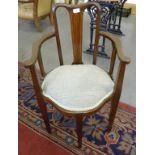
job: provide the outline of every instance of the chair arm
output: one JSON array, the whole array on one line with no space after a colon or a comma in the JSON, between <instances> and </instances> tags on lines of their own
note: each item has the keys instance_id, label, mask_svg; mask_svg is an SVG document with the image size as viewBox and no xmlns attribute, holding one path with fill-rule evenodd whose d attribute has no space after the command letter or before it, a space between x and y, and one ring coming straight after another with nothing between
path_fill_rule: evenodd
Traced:
<instances>
[{"instance_id":1,"label":"chair arm","mask_svg":"<svg viewBox=\"0 0 155 155\"><path fill-rule=\"evenodd\" d=\"M109 39L112 43L116 50L116 52L118 56L119 60L126 64L129 64L130 62L130 58L125 57L123 52L122 49L122 45L119 39L119 38L114 37L112 36L107 32L99 32L99 35L104 36L104 37Z\"/></svg>"},{"instance_id":2,"label":"chair arm","mask_svg":"<svg viewBox=\"0 0 155 155\"><path fill-rule=\"evenodd\" d=\"M55 36L55 33L51 32L53 33L49 33L43 36L35 42L34 43L32 49L32 55L30 59L23 62L23 63L25 67L29 67L33 66L36 62L38 58L42 44L47 40Z\"/></svg>"}]
</instances>

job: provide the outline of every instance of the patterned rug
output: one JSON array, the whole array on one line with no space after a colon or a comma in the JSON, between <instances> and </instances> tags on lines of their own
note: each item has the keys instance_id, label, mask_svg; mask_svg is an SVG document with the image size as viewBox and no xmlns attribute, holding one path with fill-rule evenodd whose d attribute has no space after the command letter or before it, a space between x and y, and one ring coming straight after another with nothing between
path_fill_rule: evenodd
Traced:
<instances>
[{"instance_id":1,"label":"patterned rug","mask_svg":"<svg viewBox=\"0 0 155 155\"><path fill-rule=\"evenodd\" d=\"M75 129L76 123L74 119L69 117L65 117L59 112L53 109L51 105L46 103L48 110L48 115L50 122L52 134L47 134L43 120L41 117L40 110L37 104L35 95L29 70L24 68L20 63L19 65L19 73L20 77L19 82L19 109L18 111L19 121L30 127L33 130L48 139L71 151L73 154L84 155L136 155L136 132L135 128L136 122L135 108L134 108L122 103L120 103L112 130L109 134L106 132L110 107L110 104L106 104L99 112L94 115L89 116L84 118L83 125L83 142L81 150L77 148L77 137Z\"/></svg>"}]
</instances>

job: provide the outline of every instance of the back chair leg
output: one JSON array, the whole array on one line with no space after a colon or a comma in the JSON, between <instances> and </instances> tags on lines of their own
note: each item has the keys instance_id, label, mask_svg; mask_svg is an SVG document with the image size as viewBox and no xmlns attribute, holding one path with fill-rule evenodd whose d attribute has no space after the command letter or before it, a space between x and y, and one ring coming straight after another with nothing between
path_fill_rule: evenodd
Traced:
<instances>
[{"instance_id":1,"label":"back chair leg","mask_svg":"<svg viewBox=\"0 0 155 155\"><path fill-rule=\"evenodd\" d=\"M77 127L76 131L77 129L78 143L78 147L81 148L82 144L82 121L83 119L82 115L77 115L76 118L76 129Z\"/></svg>"},{"instance_id":2,"label":"back chair leg","mask_svg":"<svg viewBox=\"0 0 155 155\"><path fill-rule=\"evenodd\" d=\"M41 28L39 19L35 19L34 22L34 23L36 27L39 32L42 32L42 28Z\"/></svg>"},{"instance_id":3,"label":"back chair leg","mask_svg":"<svg viewBox=\"0 0 155 155\"><path fill-rule=\"evenodd\" d=\"M118 105L119 102L115 100L112 100L111 104L111 108L109 118L109 124L107 129L109 133L110 132L112 128L112 124L113 125L116 114Z\"/></svg>"}]
</instances>

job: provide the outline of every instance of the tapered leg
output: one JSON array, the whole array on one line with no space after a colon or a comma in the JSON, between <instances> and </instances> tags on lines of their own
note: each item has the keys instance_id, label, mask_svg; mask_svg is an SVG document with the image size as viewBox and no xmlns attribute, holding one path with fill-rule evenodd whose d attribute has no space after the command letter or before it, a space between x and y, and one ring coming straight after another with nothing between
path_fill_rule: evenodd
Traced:
<instances>
[{"instance_id":1,"label":"tapered leg","mask_svg":"<svg viewBox=\"0 0 155 155\"><path fill-rule=\"evenodd\" d=\"M50 126L47 112L47 108L45 104L43 99L39 97L38 100L38 104L43 118L46 128L46 130L49 132L47 133L51 133L51 129Z\"/></svg>"},{"instance_id":2,"label":"tapered leg","mask_svg":"<svg viewBox=\"0 0 155 155\"><path fill-rule=\"evenodd\" d=\"M42 28L41 28L39 19L35 19L34 22L34 23L36 27L39 32L42 32Z\"/></svg>"},{"instance_id":3,"label":"tapered leg","mask_svg":"<svg viewBox=\"0 0 155 155\"><path fill-rule=\"evenodd\" d=\"M117 100L113 100L113 102L111 104L111 108L110 112L109 119L108 132L110 132L112 128L113 123L116 115L118 104L119 102Z\"/></svg>"},{"instance_id":4,"label":"tapered leg","mask_svg":"<svg viewBox=\"0 0 155 155\"><path fill-rule=\"evenodd\" d=\"M116 81L116 85L114 95L112 99L111 105L111 109L109 119L109 123L108 130L109 132L112 128L112 127L116 113L120 97L122 89L123 82L125 70L125 65L126 67L125 63L120 62L122 63L119 64L118 71Z\"/></svg>"},{"instance_id":5,"label":"tapered leg","mask_svg":"<svg viewBox=\"0 0 155 155\"><path fill-rule=\"evenodd\" d=\"M54 21L52 13L51 16L49 13L49 17L48 15L51 25L54 25Z\"/></svg>"},{"instance_id":6,"label":"tapered leg","mask_svg":"<svg viewBox=\"0 0 155 155\"><path fill-rule=\"evenodd\" d=\"M77 130L78 142L78 147L81 148L82 144L82 119L83 119L82 115L77 115L76 118L76 126Z\"/></svg>"},{"instance_id":7,"label":"tapered leg","mask_svg":"<svg viewBox=\"0 0 155 155\"><path fill-rule=\"evenodd\" d=\"M47 113L47 109L45 104L44 101L43 96L42 98L41 90L38 79L37 80L36 70L35 72L35 67L34 65L30 67L30 70L32 77L33 84L36 96L38 103L38 105L40 109L45 125L48 132L51 133L51 131L48 117Z\"/></svg>"}]
</instances>

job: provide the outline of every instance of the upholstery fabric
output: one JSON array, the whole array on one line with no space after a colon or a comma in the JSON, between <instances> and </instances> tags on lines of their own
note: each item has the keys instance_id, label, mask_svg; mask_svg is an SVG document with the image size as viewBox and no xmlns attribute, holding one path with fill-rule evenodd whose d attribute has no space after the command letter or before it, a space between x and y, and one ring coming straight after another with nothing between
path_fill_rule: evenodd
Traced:
<instances>
[{"instance_id":1,"label":"upholstery fabric","mask_svg":"<svg viewBox=\"0 0 155 155\"><path fill-rule=\"evenodd\" d=\"M65 65L59 67L48 73L44 80L42 84L42 91L43 95L47 97L53 101L60 107L69 111L76 112L85 112L85 111L93 109L103 102L106 98L110 96L113 92L114 83L106 72L100 68L94 65Z\"/></svg>"},{"instance_id":2,"label":"upholstery fabric","mask_svg":"<svg viewBox=\"0 0 155 155\"><path fill-rule=\"evenodd\" d=\"M35 4L31 3L20 3L18 9L18 16L21 18L27 19L31 19L35 18L33 16L33 8L34 6L33 5ZM50 12L50 8L51 0L38 0L38 17L43 16L49 13Z\"/></svg>"}]
</instances>

